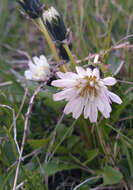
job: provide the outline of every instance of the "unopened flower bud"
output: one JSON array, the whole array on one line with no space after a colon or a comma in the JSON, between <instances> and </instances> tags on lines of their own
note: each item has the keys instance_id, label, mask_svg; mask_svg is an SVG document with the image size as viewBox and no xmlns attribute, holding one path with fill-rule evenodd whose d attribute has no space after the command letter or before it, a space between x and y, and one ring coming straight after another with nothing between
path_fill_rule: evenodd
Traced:
<instances>
[{"instance_id":1,"label":"unopened flower bud","mask_svg":"<svg viewBox=\"0 0 133 190\"><path fill-rule=\"evenodd\" d=\"M67 34L68 36L67 30L65 26L64 22L61 15L60 15L54 7L49 8L48 10L44 11L42 15L44 23L49 32L50 32L51 36L53 39L54 40L58 43L59 42L61 42L67 39Z\"/></svg>"},{"instance_id":2,"label":"unopened flower bud","mask_svg":"<svg viewBox=\"0 0 133 190\"><path fill-rule=\"evenodd\" d=\"M30 18L34 19L38 18L42 15L42 11L40 3L38 0L20 0L18 1L22 8Z\"/></svg>"},{"instance_id":3,"label":"unopened flower bud","mask_svg":"<svg viewBox=\"0 0 133 190\"><path fill-rule=\"evenodd\" d=\"M50 7L48 10L44 11L42 15L43 21L53 40L55 41L58 48L60 57L64 60L69 60L68 54L67 53L63 46L64 43L67 43L69 37L69 33L68 30L67 30L62 17L59 13L54 7ZM67 44L69 45L70 48L71 46L71 44Z\"/></svg>"}]
</instances>

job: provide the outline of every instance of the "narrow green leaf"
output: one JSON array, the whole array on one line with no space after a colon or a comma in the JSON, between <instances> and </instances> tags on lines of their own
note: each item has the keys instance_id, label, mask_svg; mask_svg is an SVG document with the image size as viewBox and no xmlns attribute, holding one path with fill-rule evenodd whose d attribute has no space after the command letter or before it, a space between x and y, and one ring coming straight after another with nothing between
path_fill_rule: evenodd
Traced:
<instances>
[{"instance_id":1,"label":"narrow green leaf","mask_svg":"<svg viewBox=\"0 0 133 190\"><path fill-rule=\"evenodd\" d=\"M84 162L86 163L83 164L86 164L91 161L97 156L99 152L98 149L94 149L88 152L87 153L88 160Z\"/></svg>"},{"instance_id":2,"label":"narrow green leaf","mask_svg":"<svg viewBox=\"0 0 133 190\"><path fill-rule=\"evenodd\" d=\"M6 134L10 140L14 154L17 159L17 153L16 146L14 140L12 136L9 132L6 127L3 127L3 128L6 133Z\"/></svg>"},{"instance_id":3,"label":"narrow green leaf","mask_svg":"<svg viewBox=\"0 0 133 190\"><path fill-rule=\"evenodd\" d=\"M12 169L3 182L3 183L0 188L0 190L5 190L5 186L7 183L9 179L13 173L15 169L15 167L13 168Z\"/></svg>"},{"instance_id":4,"label":"narrow green leaf","mask_svg":"<svg viewBox=\"0 0 133 190\"><path fill-rule=\"evenodd\" d=\"M40 139L38 140L30 139L27 141L30 146L34 149L40 148L44 146L48 143L48 139Z\"/></svg>"}]
</instances>

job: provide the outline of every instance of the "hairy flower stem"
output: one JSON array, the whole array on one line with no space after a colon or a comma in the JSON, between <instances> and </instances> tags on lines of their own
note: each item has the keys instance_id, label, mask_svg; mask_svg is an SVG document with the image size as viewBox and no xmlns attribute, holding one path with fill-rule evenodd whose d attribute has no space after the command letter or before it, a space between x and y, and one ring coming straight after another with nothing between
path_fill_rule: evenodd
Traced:
<instances>
[{"instance_id":1,"label":"hairy flower stem","mask_svg":"<svg viewBox=\"0 0 133 190\"><path fill-rule=\"evenodd\" d=\"M72 54L69 48L68 44L64 43L66 44L63 44L63 46L65 49L72 63L73 70L75 70L76 64L76 62L72 55Z\"/></svg>"},{"instance_id":2,"label":"hairy flower stem","mask_svg":"<svg viewBox=\"0 0 133 190\"><path fill-rule=\"evenodd\" d=\"M43 34L45 37L52 52L57 63L60 63L60 59L55 46L53 43L53 42L45 26L43 23L43 22L41 18L38 18L37 21ZM61 64L60 69L62 72L66 72L66 69L65 71L63 64L62 66Z\"/></svg>"},{"instance_id":3,"label":"hairy flower stem","mask_svg":"<svg viewBox=\"0 0 133 190\"><path fill-rule=\"evenodd\" d=\"M39 25L41 30L45 37L52 52L57 63L59 63L60 62L60 58L59 57L56 49L54 45L52 39L51 41L51 37L50 37L48 32L46 28L41 19L42 18L38 18L37 21Z\"/></svg>"}]
</instances>

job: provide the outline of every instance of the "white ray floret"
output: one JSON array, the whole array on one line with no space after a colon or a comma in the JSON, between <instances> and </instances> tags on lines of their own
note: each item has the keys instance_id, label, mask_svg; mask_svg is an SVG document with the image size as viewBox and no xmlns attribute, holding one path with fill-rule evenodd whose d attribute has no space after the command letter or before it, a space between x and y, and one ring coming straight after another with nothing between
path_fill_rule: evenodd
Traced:
<instances>
[{"instance_id":1,"label":"white ray floret","mask_svg":"<svg viewBox=\"0 0 133 190\"><path fill-rule=\"evenodd\" d=\"M53 95L53 99L56 101L62 100L64 99L69 102L65 105L64 113L67 114L72 113L72 115L76 120L82 113L84 114L84 118L88 118L89 116L90 122L96 122L97 120L98 114L98 110L100 111L105 118L109 118L112 110L110 105L113 101L114 102L121 105L122 101L119 96L108 90L107 85L112 86L116 84L116 79L112 77L107 77L103 79L100 78L100 73L98 68L96 68L92 70L88 67L85 71L82 67L76 67L77 74L72 72L63 73L59 72L57 74L60 79L52 81L52 85L54 86L63 88L63 90Z\"/></svg>"}]
</instances>

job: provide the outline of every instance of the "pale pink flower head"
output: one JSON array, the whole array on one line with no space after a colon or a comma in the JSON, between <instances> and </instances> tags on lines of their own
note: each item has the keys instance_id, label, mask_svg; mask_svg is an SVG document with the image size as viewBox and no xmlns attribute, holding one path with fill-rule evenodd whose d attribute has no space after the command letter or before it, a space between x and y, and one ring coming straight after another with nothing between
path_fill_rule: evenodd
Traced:
<instances>
[{"instance_id":1,"label":"pale pink flower head","mask_svg":"<svg viewBox=\"0 0 133 190\"><path fill-rule=\"evenodd\" d=\"M84 117L85 119L89 117L91 123L92 122L96 122L97 120L98 114L98 110L100 111L105 118L109 118L112 110L110 105L113 101L114 102L121 105L122 101L119 96L113 93L108 90L107 86L111 86L115 85L116 81L116 79L112 77L107 77L103 79L100 78L100 73L98 68L93 69L87 68L86 70L81 67L77 66L76 69L77 73L70 72L64 73L61 72L57 72L57 74L60 79L52 81L52 85L58 87L62 88L62 91L59 92L53 95L54 102L55 101L65 100L69 102L65 105L64 113L67 114L72 113L73 118L77 119L82 113L83 111Z\"/></svg>"}]
</instances>

